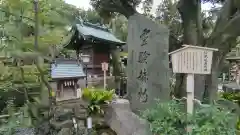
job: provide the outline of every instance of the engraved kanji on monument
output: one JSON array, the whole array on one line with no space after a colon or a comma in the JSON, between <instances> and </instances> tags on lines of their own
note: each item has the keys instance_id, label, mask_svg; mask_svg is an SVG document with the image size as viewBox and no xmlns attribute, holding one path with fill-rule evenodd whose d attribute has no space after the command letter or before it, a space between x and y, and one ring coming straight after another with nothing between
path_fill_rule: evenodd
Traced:
<instances>
[{"instance_id":1,"label":"engraved kanji on monument","mask_svg":"<svg viewBox=\"0 0 240 135\"><path fill-rule=\"evenodd\" d=\"M169 33L167 28L163 25L157 24L154 22L139 14L134 14L129 18L128 25L128 36L127 40L128 50L128 59L127 74L128 78L127 87L129 99L131 104L131 108L135 111L140 110L147 108L151 105L156 102L155 99L164 99L169 98L169 76L168 72L169 72L168 68L169 64L168 57L168 37Z\"/></svg>"}]
</instances>

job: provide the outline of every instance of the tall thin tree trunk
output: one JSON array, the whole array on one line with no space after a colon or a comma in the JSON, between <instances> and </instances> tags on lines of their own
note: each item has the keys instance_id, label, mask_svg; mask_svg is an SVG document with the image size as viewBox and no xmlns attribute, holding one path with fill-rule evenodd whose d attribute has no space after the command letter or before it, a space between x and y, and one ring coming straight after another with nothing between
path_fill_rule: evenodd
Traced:
<instances>
[{"instance_id":1,"label":"tall thin tree trunk","mask_svg":"<svg viewBox=\"0 0 240 135\"><path fill-rule=\"evenodd\" d=\"M115 87L118 88L119 88L120 84L121 69L122 69L120 62L119 64L120 58L120 54L119 56L120 52L119 49L115 49L117 50L112 50L111 52L112 58L113 74L115 78ZM112 28L113 33L116 33L116 23L115 19L112 19L109 23L108 25Z\"/></svg>"},{"instance_id":2,"label":"tall thin tree trunk","mask_svg":"<svg viewBox=\"0 0 240 135\"><path fill-rule=\"evenodd\" d=\"M115 81L114 79L116 87L118 87L120 82L120 77L119 79L121 71L121 67L119 61L119 50L113 50L111 51L112 59L113 73L114 78L115 76Z\"/></svg>"},{"instance_id":3,"label":"tall thin tree trunk","mask_svg":"<svg viewBox=\"0 0 240 135\"><path fill-rule=\"evenodd\" d=\"M184 74L176 74L176 82L174 90L174 96L178 98L180 98L186 95L185 89L186 83L186 79L184 78L186 78Z\"/></svg>"},{"instance_id":4,"label":"tall thin tree trunk","mask_svg":"<svg viewBox=\"0 0 240 135\"><path fill-rule=\"evenodd\" d=\"M197 35L197 30L196 25L197 27L196 21L198 13L197 12L199 11L195 11L196 9L195 5L194 7L194 2L187 2L187 0L180 0L178 4L178 9L183 21L183 29L184 27L183 36L184 44L195 45L197 45L198 40ZM178 74L176 77L177 80L175 89L174 91L177 97L181 97L185 96L186 86L186 75L184 74Z\"/></svg>"},{"instance_id":5,"label":"tall thin tree trunk","mask_svg":"<svg viewBox=\"0 0 240 135\"><path fill-rule=\"evenodd\" d=\"M206 75L205 78L205 84L206 86L204 95L205 101L208 101L206 102L210 103L217 98L218 82L218 77L223 66L223 61L225 57L224 58L223 54L217 53L215 53L214 57L213 55L212 71L210 75Z\"/></svg>"},{"instance_id":6,"label":"tall thin tree trunk","mask_svg":"<svg viewBox=\"0 0 240 135\"><path fill-rule=\"evenodd\" d=\"M190 1L184 0L180 0L178 4L178 9L183 21L183 29L184 27L183 36L184 40L183 42L184 44L193 45L203 45L202 25L201 16L201 1L199 0L188 2ZM176 80L177 78L176 86L174 91L177 97L181 97L186 96L186 75L184 74L178 74ZM201 100L202 98L205 87L205 79L204 75L195 75L194 80L195 78L195 97Z\"/></svg>"}]
</instances>

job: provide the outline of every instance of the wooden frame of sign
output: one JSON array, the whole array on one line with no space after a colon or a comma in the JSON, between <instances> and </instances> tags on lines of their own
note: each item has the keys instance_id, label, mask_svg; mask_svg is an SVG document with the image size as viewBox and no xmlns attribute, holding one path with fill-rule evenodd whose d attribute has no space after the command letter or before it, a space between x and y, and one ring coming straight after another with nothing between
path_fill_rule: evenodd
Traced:
<instances>
[{"instance_id":1,"label":"wooden frame of sign","mask_svg":"<svg viewBox=\"0 0 240 135\"><path fill-rule=\"evenodd\" d=\"M106 72L108 69L108 63L107 62L103 62L102 64L101 62L102 68L103 73L104 71L104 89L106 89Z\"/></svg>"},{"instance_id":2,"label":"wooden frame of sign","mask_svg":"<svg viewBox=\"0 0 240 135\"><path fill-rule=\"evenodd\" d=\"M173 73L186 73L187 75L187 86L186 90L187 94L187 111L190 115L191 114L193 113L194 103L193 104L194 97L194 74L211 74L211 70L213 53L214 51L218 51L218 49L212 48L203 47L187 45L183 45L183 48L181 48L172 52L169 53L170 56L171 54L171 59L172 63Z\"/></svg>"}]
</instances>

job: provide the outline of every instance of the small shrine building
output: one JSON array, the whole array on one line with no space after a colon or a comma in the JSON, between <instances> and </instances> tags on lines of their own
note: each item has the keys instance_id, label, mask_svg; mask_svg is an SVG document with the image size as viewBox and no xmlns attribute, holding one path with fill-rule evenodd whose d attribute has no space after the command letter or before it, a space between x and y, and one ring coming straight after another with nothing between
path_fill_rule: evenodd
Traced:
<instances>
[{"instance_id":1,"label":"small shrine building","mask_svg":"<svg viewBox=\"0 0 240 135\"><path fill-rule=\"evenodd\" d=\"M73 27L74 33L69 42L65 47L67 49L76 51L76 57L81 60L81 55L87 55L90 57L90 61L87 63L87 72L89 78L94 77L94 78L103 76L103 72L101 68L101 63L106 62L111 64L111 51L115 49L117 49L126 44L122 41L115 37L108 28L103 25L98 24L94 24L87 22L82 21L84 20L78 19ZM108 76L110 70L108 70Z\"/></svg>"},{"instance_id":2,"label":"small shrine building","mask_svg":"<svg viewBox=\"0 0 240 135\"><path fill-rule=\"evenodd\" d=\"M77 60L78 59L67 59L62 58L58 59L54 59L56 60L51 64L51 77L55 85L54 90L56 94L56 100L59 101L74 99L75 99L79 98L77 92L78 86L80 87L78 83L80 79L81 80L85 80L84 79L86 76L83 70L82 64L78 63Z\"/></svg>"},{"instance_id":3,"label":"small shrine building","mask_svg":"<svg viewBox=\"0 0 240 135\"><path fill-rule=\"evenodd\" d=\"M68 44L64 45L64 49L73 50L77 53L74 58L57 58L51 65L51 76L55 86L56 92L56 96L57 100L67 100L77 98L76 90L78 85L81 88L85 88L85 83L89 83L90 78L96 79L99 83L99 79L103 79L102 63L105 62L111 64L111 51L122 48L120 47L126 44L113 35L110 30L103 25L86 22L78 18L72 28L72 36ZM89 58L89 62L85 63L82 57L87 55ZM108 69L107 76L111 75Z\"/></svg>"}]
</instances>

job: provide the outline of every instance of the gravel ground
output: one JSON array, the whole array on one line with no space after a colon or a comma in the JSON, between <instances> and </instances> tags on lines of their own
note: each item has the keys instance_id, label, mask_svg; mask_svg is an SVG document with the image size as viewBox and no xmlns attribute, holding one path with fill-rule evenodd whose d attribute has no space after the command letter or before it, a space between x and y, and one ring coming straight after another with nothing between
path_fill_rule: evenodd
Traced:
<instances>
[{"instance_id":1,"label":"gravel ground","mask_svg":"<svg viewBox=\"0 0 240 135\"><path fill-rule=\"evenodd\" d=\"M35 129L33 128L18 128L17 130L16 128L16 132L15 135L35 135Z\"/></svg>"}]
</instances>

